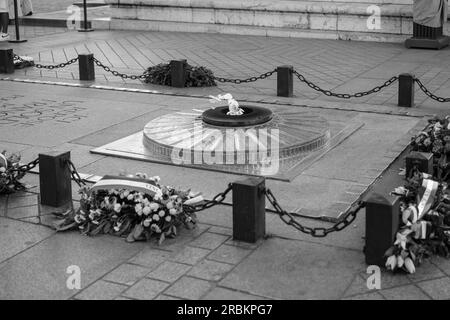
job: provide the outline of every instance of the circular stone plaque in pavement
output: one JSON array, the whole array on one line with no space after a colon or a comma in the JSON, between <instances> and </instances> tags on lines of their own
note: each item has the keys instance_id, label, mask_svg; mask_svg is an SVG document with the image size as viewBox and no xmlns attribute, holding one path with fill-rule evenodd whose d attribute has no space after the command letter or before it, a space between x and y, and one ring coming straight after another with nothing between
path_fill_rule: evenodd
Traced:
<instances>
[{"instance_id":1,"label":"circular stone plaque in pavement","mask_svg":"<svg viewBox=\"0 0 450 320\"><path fill-rule=\"evenodd\" d=\"M287 166L291 167L312 152L323 148L328 144L330 137L329 123L322 117L293 108L276 111L258 107L244 106L247 110L258 110L256 117L230 116L223 117L226 107L203 110L195 109L191 111L171 113L155 118L146 125L143 132L144 143L147 150L154 157L160 160L177 164L197 166L225 171L260 175L265 174L268 163L276 161L277 170ZM218 109L217 112L208 111Z\"/></svg>"}]
</instances>

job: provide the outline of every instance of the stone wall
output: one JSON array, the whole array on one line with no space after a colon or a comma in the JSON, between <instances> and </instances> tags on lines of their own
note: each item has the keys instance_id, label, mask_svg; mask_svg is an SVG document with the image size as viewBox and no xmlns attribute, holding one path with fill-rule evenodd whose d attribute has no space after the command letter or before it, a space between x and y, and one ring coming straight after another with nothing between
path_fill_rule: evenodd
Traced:
<instances>
[{"instance_id":1,"label":"stone wall","mask_svg":"<svg viewBox=\"0 0 450 320\"><path fill-rule=\"evenodd\" d=\"M338 2L334 1L266 0L112 0L105 0L112 5L111 29L131 29L192 32L210 32L293 37L312 37L342 39L388 41L402 41L412 34L412 0L350 0ZM371 14L367 11L369 6L376 3L381 9L381 28L373 30L367 27L367 21Z\"/></svg>"}]
</instances>

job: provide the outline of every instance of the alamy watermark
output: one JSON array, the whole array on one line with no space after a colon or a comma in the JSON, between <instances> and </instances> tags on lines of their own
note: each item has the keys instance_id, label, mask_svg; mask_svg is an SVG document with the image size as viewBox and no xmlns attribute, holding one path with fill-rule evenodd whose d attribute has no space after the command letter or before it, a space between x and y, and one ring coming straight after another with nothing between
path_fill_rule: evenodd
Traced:
<instances>
[{"instance_id":1,"label":"alamy watermark","mask_svg":"<svg viewBox=\"0 0 450 320\"><path fill-rule=\"evenodd\" d=\"M366 23L368 29L371 30L380 30L381 28L381 9L379 6L375 5L370 5L366 10L366 11L369 16Z\"/></svg>"},{"instance_id":2,"label":"alamy watermark","mask_svg":"<svg viewBox=\"0 0 450 320\"><path fill-rule=\"evenodd\" d=\"M366 284L368 289L371 290L380 290L381 288L381 270L379 266L375 265L369 265L366 272L369 276L367 279Z\"/></svg>"},{"instance_id":3,"label":"alamy watermark","mask_svg":"<svg viewBox=\"0 0 450 320\"><path fill-rule=\"evenodd\" d=\"M66 281L66 287L70 290L80 290L81 288L81 268L76 265L72 265L67 267L66 272L69 275Z\"/></svg>"},{"instance_id":4,"label":"alamy watermark","mask_svg":"<svg viewBox=\"0 0 450 320\"><path fill-rule=\"evenodd\" d=\"M194 164L201 165L205 164L210 165L251 165L260 167L260 174L268 176L278 174L280 162L279 149L279 144L280 134L278 129L256 128L243 129L229 128L223 130L215 129L204 131L201 126L194 126L193 136L177 144L172 150L171 159L174 164L182 165L189 165ZM195 147L185 147L186 145Z\"/></svg>"},{"instance_id":5,"label":"alamy watermark","mask_svg":"<svg viewBox=\"0 0 450 320\"><path fill-rule=\"evenodd\" d=\"M69 15L66 21L67 28L70 30L75 30L80 26L81 20L81 10L80 6L72 5L68 7L67 6L66 13Z\"/></svg>"}]
</instances>

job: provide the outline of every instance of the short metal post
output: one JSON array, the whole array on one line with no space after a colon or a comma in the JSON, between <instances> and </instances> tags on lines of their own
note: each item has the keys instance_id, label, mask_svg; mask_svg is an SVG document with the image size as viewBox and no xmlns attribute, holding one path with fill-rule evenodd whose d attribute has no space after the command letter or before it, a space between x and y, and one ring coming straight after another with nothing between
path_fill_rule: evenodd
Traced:
<instances>
[{"instance_id":1,"label":"short metal post","mask_svg":"<svg viewBox=\"0 0 450 320\"><path fill-rule=\"evenodd\" d=\"M67 162L70 158L70 151L66 152L59 152L56 151L43 154L39 154L39 171L41 204L56 207L62 206L72 201L72 195L71 176Z\"/></svg>"},{"instance_id":2,"label":"short metal post","mask_svg":"<svg viewBox=\"0 0 450 320\"><path fill-rule=\"evenodd\" d=\"M406 177L410 177L411 170L415 167L422 173L425 173L433 175L433 164L434 158L432 153L418 152L411 152L411 153L407 155L405 159L406 165Z\"/></svg>"},{"instance_id":3,"label":"short metal post","mask_svg":"<svg viewBox=\"0 0 450 320\"><path fill-rule=\"evenodd\" d=\"M398 106L403 107L413 107L414 105L414 92L415 86L414 75L410 74L401 74L399 75Z\"/></svg>"},{"instance_id":4,"label":"short metal post","mask_svg":"<svg viewBox=\"0 0 450 320\"><path fill-rule=\"evenodd\" d=\"M89 81L95 80L95 74L94 55L91 53L87 54L80 54L78 55L79 61L79 74L80 80Z\"/></svg>"},{"instance_id":5,"label":"short metal post","mask_svg":"<svg viewBox=\"0 0 450 320\"><path fill-rule=\"evenodd\" d=\"M186 75L186 68L187 62L186 58L181 60L174 60L170 61L170 65L171 85L172 87L183 88L185 87Z\"/></svg>"},{"instance_id":6,"label":"short metal post","mask_svg":"<svg viewBox=\"0 0 450 320\"><path fill-rule=\"evenodd\" d=\"M12 74L15 70L14 63L14 57L13 50L11 49L0 49L0 73Z\"/></svg>"},{"instance_id":7,"label":"short metal post","mask_svg":"<svg viewBox=\"0 0 450 320\"><path fill-rule=\"evenodd\" d=\"M293 95L293 73L294 69L293 66L288 65L285 65L277 67L277 96L288 97L292 97Z\"/></svg>"},{"instance_id":8,"label":"short metal post","mask_svg":"<svg viewBox=\"0 0 450 320\"><path fill-rule=\"evenodd\" d=\"M265 195L264 191L265 187L265 177L251 177L244 180L233 183L233 239L239 241L254 243L256 242L265 235Z\"/></svg>"},{"instance_id":9,"label":"short metal post","mask_svg":"<svg viewBox=\"0 0 450 320\"><path fill-rule=\"evenodd\" d=\"M83 17L84 15L83 27L78 30L80 32L89 32L93 31L92 27L91 26L92 22L88 21L87 14L87 1L85 0L83 0Z\"/></svg>"},{"instance_id":10,"label":"short metal post","mask_svg":"<svg viewBox=\"0 0 450 320\"><path fill-rule=\"evenodd\" d=\"M21 39L20 35L19 22L18 11L18 7L19 5L17 0L14 0L13 5L14 3L14 19L15 27L16 39L12 39L8 41L11 43L20 43L27 42L27 40L23 39Z\"/></svg>"},{"instance_id":11,"label":"short metal post","mask_svg":"<svg viewBox=\"0 0 450 320\"><path fill-rule=\"evenodd\" d=\"M399 197L387 194L386 196L378 193L372 193L366 201L366 222L365 245L365 260L368 265L373 265L384 266L386 260L385 253L393 244L399 225L399 217L400 213L399 208Z\"/></svg>"}]
</instances>

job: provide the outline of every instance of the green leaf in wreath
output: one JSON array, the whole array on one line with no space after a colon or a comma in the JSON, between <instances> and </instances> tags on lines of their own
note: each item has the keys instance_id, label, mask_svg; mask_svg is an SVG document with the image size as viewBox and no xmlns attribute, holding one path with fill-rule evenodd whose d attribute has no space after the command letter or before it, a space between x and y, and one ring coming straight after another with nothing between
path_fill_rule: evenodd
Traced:
<instances>
[{"instance_id":1,"label":"green leaf in wreath","mask_svg":"<svg viewBox=\"0 0 450 320\"><path fill-rule=\"evenodd\" d=\"M130 242L135 242L135 239L132 231L131 233L129 233L126 239L127 242L132 243Z\"/></svg>"},{"instance_id":2,"label":"green leaf in wreath","mask_svg":"<svg viewBox=\"0 0 450 320\"><path fill-rule=\"evenodd\" d=\"M103 232L105 224L106 224L106 221L104 220L98 224L97 227L93 228L92 232L91 230L91 235L94 236L100 233L101 232Z\"/></svg>"},{"instance_id":3,"label":"green leaf in wreath","mask_svg":"<svg viewBox=\"0 0 450 320\"><path fill-rule=\"evenodd\" d=\"M63 225L55 226L56 231L59 232L69 230L77 227L77 223L75 222L74 222L67 224Z\"/></svg>"},{"instance_id":4,"label":"green leaf in wreath","mask_svg":"<svg viewBox=\"0 0 450 320\"><path fill-rule=\"evenodd\" d=\"M135 225L133 232L133 236L135 240L140 240L142 237L144 231L144 227L140 223Z\"/></svg>"},{"instance_id":5,"label":"green leaf in wreath","mask_svg":"<svg viewBox=\"0 0 450 320\"><path fill-rule=\"evenodd\" d=\"M103 233L105 234L109 234L112 229L112 223L110 221L106 221L103 228Z\"/></svg>"},{"instance_id":6,"label":"green leaf in wreath","mask_svg":"<svg viewBox=\"0 0 450 320\"><path fill-rule=\"evenodd\" d=\"M129 228L131 224L130 220L126 219L127 220L124 220L121 226L119 231L117 233L118 236L121 236L125 234Z\"/></svg>"},{"instance_id":7,"label":"green leaf in wreath","mask_svg":"<svg viewBox=\"0 0 450 320\"><path fill-rule=\"evenodd\" d=\"M159 245L162 245L163 241L164 243L165 238L165 234L163 233L162 232L158 242Z\"/></svg>"},{"instance_id":8,"label":"green leaf in wreath","mask_svg":"<svg viewBox=\"0 0 450 320\"><path fill-rule=\"evenodd\" d=\"M177 236L177 229L175 225L172 225L171 230L172 228L172 232L175 237Z\"/></svg>"}]
</instances>

